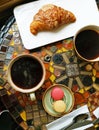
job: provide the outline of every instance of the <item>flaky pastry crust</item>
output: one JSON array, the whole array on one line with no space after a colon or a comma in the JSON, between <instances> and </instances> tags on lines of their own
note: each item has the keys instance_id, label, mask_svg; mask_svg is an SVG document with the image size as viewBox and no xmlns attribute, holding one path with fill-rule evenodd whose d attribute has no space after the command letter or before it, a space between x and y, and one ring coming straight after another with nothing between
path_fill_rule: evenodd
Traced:
<instances>
[{"instance_id":1,"label":"flaky pastry crust","mask_svg":"<svg viewBox=\"0 0 99 130\"><path fill-rule=\"evenodd\" d=\"M46 4L48 5L44 5L38 12L39 13L36 13L33 19L33 20L30 25L30 32L35 35L39 32L42 31L46 31L44 30L50 31L54 29L59 27L60 26L64 24L68 24L76 21L76 18L73 13L69 11L55 5L51 4Z\"/></svg>"}]
</instances>

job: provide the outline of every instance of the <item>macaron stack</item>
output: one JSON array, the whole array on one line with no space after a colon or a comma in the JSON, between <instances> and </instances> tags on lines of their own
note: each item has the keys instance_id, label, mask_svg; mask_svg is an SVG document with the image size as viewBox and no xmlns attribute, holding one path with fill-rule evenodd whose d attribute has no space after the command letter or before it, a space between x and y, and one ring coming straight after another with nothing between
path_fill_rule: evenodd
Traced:
<instances>
[{"instance_id":1,"label":"macaron stack","mask_svg":"<svg viewBox=\"0 0 99 130\"><path fill-rule=\"evenodd\" d=\"M63 99L64 97L64 92L61 87L57 85L57 86L54 87L51 92L51 96L54 102L53 103L53 108L56 112L61 113L65 112L66 108L66 104Z\"/></svg>"}]
</instances>

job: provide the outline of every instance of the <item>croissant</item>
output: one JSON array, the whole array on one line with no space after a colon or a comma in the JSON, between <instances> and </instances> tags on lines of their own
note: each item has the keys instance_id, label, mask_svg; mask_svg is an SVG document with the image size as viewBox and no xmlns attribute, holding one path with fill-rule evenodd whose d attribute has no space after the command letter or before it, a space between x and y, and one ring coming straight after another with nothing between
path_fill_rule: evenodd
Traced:
<instances>
[{"instance_id":1,"label":"croissant","mask_svg":"<svg viewBox=\"0 0 99 130\"><path fill-rule=\"evenodd\" d=\"M46 4L48 5L44 5L38 12L38 13L35 14L33 20L30 24L30 32L35 35L39 32L42 31L46 31L44 30L49 31L50 31L54 29L59 27L60 26L64 24L68 24L76 21L76 18L73 13L69 11L55 5L51 4Z\"/></svg>"}]
</instances>

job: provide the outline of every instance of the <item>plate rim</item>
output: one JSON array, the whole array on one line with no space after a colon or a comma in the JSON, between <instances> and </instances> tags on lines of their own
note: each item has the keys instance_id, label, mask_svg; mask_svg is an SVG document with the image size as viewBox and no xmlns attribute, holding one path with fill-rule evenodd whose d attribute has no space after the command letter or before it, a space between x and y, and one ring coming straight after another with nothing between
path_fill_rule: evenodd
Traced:
<instances>
[{"instance_id":1,"label":"plate rim","mask_svg":"<svg viewBox=\"0 0 99 130\"><path fill-rule=\"evenodd\" d=\"M74 94L68 86L61 84L54 84L52 85L48 88L46 89L43 95L42 99L42 103L45 110L49 115L56 117L60 117L66 114L67 114L73 109L75 101ZM45 100L46 93L51 89L57 85L60 86L64 88L70 92L72 99L72 105L71 105L69 110L67 112L61 113L58 114L58 112L56 115L49 112L46 107L45 104L44 100Z\"/></svg>"}]
</instances>

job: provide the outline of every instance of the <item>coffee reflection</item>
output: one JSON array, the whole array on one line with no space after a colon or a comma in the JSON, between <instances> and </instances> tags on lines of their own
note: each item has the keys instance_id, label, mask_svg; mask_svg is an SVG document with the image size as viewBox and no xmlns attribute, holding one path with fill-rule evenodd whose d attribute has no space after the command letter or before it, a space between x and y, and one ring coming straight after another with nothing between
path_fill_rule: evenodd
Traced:
<instances>
[{"instance_id":1,"label":"coffee reflection","mask_svg":"<svg viewBox=\"0 0 99 130\"><path fill-rule=\"evenodd\" d=\"M41 59L36 56L29 54L21 54L19 55L10 61L10 62L8 66L7 77L8 75L8 81L13 88L18 91L24 93L31 93L32 96L32 93L39 89L43 84L45 80L45 78L46 72L45 67Z\"/></svg>"},{"instance_id":2,"label":"coffee reflection","mask_svg":"<svg viewBox=\"0 0 99 130\"><path fill-rule=\"evenodd\" d=\"M93 30L85 30L81 32L77 35L75 42L76 48L79 54L85 58L89 60L95 59L95 58L99 57L99 36L98 32L97 32Z\"/></svg>"},{"instance_id":3,"label":"coffee reflection","mask_svg":"<svg viewBox=\"0 0 99 130\"><path fill-rule=\"evenodd\" d=\"M23 89L31 89L31 88L36 86L41 80L42 79L43 71L41 64L34 58L33 57L29 57L23 56L25 57L22 57L16 61L14 63L11 68L11 74L12 80L16 86L17 86Z\"/></svg>"},{"instance_id":4,"label":"coffee reflection","mask_svg":"<svg viewBox=\"0 0 99 130\"><path fill-rule=\"evenodd\" d=\"M99 61L99 26L93 25L87 25L89 26L82 27L82 28L78 30L73 39L74 43L74 47L76 52L80 58L89 62Z\"/></svg>"}]
</instances>

